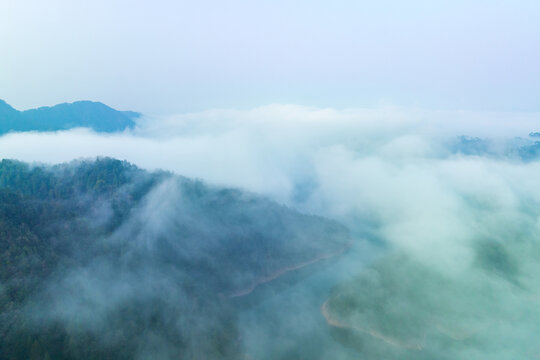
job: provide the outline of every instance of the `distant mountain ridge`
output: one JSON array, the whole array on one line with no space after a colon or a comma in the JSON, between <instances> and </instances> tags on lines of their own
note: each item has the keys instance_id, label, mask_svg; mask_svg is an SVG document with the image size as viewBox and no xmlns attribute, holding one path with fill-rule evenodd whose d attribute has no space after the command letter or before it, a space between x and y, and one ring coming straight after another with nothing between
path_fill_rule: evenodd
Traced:
<instances>
[{"instance_id":1,"label":"distant mountain ridge","mask_svg":"<svg viewBox=\"0 0 540 360\"><path fill-rule=\"evenodd\" d=\"M136 112L128 111L118 111L100 102L84 101L79 101L71 103L64 103L49 107L42 107L23 111L19 111L15 109L3 100L0 100L0 134L11 132L38 131L50 131L65 130L78 127L86 127L98 132L105 132L110 133L124 130L135 126L135 120L142 115Z\"/></svg>"}]
</instances>

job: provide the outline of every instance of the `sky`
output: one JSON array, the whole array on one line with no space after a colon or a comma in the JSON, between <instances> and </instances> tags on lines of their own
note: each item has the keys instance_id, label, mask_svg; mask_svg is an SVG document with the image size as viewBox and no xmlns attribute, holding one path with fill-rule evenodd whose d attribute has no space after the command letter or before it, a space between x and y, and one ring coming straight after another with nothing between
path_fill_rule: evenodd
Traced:
<instances>
[{"instance_id":1,"label":"sky","mask_svg":"<svg viewBox=\"0 0 540 360\"><path fill-rule=\"evenodd\" d=\"M140 111L150 115L176 114L218 108L247 109L275 103L338 108L374 107L383 104L428 109L511 112L540 110L540 5L537 1L401 1L393 0L371 1L248 1L96 0L92 1L68 0L0 0L0 97L19 110L40 106L85 99L99 101L119 109Z\"/></svg>"}]
</instances>

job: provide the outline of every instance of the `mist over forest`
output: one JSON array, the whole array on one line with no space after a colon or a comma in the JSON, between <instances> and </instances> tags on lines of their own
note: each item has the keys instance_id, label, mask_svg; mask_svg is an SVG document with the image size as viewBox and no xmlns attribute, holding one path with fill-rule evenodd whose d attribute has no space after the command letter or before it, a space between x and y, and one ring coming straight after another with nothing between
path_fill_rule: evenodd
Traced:
<instances>
[{"instance_id":1,"label":"mist over forest","mask_svg":"<svg viewBox=\"0 0 540 360\"><path fill-rule=\"evenodd\" d=\"M357 359L515 359L540 357L536 334L540 320L539 299L540 214L538 117L535 113L440 112L390 107L345 110L310 108L293 105L274 105L248 110L216 110L166 117L139 117L134 125L106 133L77 125L73 130L10 132L0 137L0 260L0 358L13 359Z\"/></svg>"},{"instance_id":2,"label":"mist over forest","mask_svg":"<svg viewBox=\"0 0 540 360\"><path fill-rule=\"evenodd\" d=\"M344 252L349 246L349 232L340 224L318 217L305 215L252 194L233 189L215 188L167 173L148 173L125 162L105 158L50 167L34 166L5 159L0 164L2 245L1 332L0 354L6 358L238 358L241 354L236 313L243 307L263 296L258 290L273 280L305 267L313 267Z\"/></svg>"},{"instance_id":3,"label":"mist over forest","mask_svg":"<svg viewBox=\"0 0 540 360\"><path fill-rule=\"evenodd\" d=\"M117 0L0 0L0 360L359 360L540 360L540 90L540 0L375 1Z\"/></svg>"}]
</instances>

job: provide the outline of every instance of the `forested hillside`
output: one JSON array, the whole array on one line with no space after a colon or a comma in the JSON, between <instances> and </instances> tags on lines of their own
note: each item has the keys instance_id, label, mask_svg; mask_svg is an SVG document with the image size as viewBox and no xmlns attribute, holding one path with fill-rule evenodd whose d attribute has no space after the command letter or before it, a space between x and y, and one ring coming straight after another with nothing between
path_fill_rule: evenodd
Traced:
<instances>
[{"instance_id":1,"label":"forested hillside","mask_svg":"<svg viewBox=\"0 0 540 360\"><path fill-rule=\"evenodd\" d=\"M318 217L304 215L265 199L238 190L213 187L165 172L149 173L125 162L111 159L98 159L54 166L34 166L10 160L0 162L0 359L117 359L150 358L212 359L241 357L235 316L239 299L254 295L259 287L297 269L311 266L320 260L339 255L348 246L348 232L340 224Z\"/></svg>"}]
</instances>

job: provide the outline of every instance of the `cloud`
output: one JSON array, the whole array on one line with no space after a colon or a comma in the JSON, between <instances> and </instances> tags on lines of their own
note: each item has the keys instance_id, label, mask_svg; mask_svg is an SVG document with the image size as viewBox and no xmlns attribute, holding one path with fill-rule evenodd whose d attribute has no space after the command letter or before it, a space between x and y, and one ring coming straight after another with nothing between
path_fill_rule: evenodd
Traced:
<instances>
[{"instance_id":1,"label":"cloud","mask_svg":"<svg viewBox=\"0 0 540 360\"><path fill-rule=\"evenodd\" d=\"M391 107L368 109L322 109L291 105L270 105L249 110L213 110L160 118L143 118L135 130L117 134L98 134L85 129L48 133L15 133L0 137L0 152L3 157L31 161L55 163L81 157L108 156L125 159L147 169L166 169L190 177L200 178L215 184L240 187L307 211L337 218L354 228L371 227L382 240L439 264L471 262L469 240L486 229L472 221L496 221L495 216L514 216L524 198L540 200L533 180L540 171L538 162L525 163L502 152L493 156L465 156L459 153L458 136L478 137L509 143L537 129L539 113L499 113L439 112ZM479 209L471 208L470 199L475 199L476 205L491 208L484 220L473 220Z\"/></svg>"},{"instance_id":2,"label":"cloud","mask_svg":"<svg viewBox=\"0 0 540 360\"><path fill-rule=\"evenodd\" d=\"M249 110L217 110L166 117L143 119L136 130L112 135L102 135L83 129L52 133L22 133L5 135L0 141L0 152L3 157L50 163L70 160L74 158L106 155L129 160L142 167L150 169L161 168L216 183L239 186L258 192L269 194L284 201L294 192L295 184L313 176L316 165L315 160L325 152L340 146L358 157L374 156L394 162L400 159L416 159L437 157L446 154L445 142L458 135L500 137L524 136L535 129L539 114L494 114L484 113L436 112L388 107L373 109L353 109L347 110L321 109L290 105L272 105Z\"/></svg>"},{"instance_id":3,"label":"cloud","mask_svg":"<svg viewBox=\"0 0 540 360\"><path fill-rule=\"evenodd\" d=\"M239 187L262 194L306 212L320 214L339 220L351 228L357 240L364 239L383 244L389 260L397 253L439 275L451 280L458 290L463 283L474 288L488 277L495 295L502 299L495 307L504 313L538 295L535 259L540 235L540 188L536 185L540 174L540 161L519 156L521 146L535 146L535 139L527 137L529 133L537 131L540 115L535 113L498 113L444 112L386 107L371 109L321 109L290 105L271 105L249 110L216 110L159 118L143 118L136 129L106 136L83 129L51 133L29 133L9 134L0 138L0 152L3 157L38 162L55 163L81 157L110 156L127 160L147 169L161 168L216 184ZM490 267L491 254L497 258L499 244L510 261L518 264L512 279L528 289L511 295L508 280ZM243 336L246 346L260 344L268 328L258 320L260 314L251 314ZM361 273L366 264L365 259L359 260L356 253L345 259L340 272L335 272L328 281L338 283L349 273ZM514 324L515 343L531 344L525 336L531 327L530 321ZM306 292L293 295L297 304L313 304L310 289L303 288ZM274 325L299 336L306 333L290 323ZM294 317L307 323L317 323L314 313L298 314ZM485 326L485 318L475 322L468 319L456 326ZM477 293L473 301L475 307L490 300ZM419 290L431 295L436 289L420 285ZM504 336L509 327L501 327L493 336ZM468 151L469 139L478 146L474 152ZM343 356L327 348L328 356ZM402 276L414 274L405 266ZM449 290L447 296L461 296ZM290 306L292 312L298 312L298 306ZM455 309L464 316L464 308ZM482 255L487 243L487 255ZM516 347L511 354L520 353ZM290 305L292 300L281 300Z\"/></svg>"}]
</instances>

